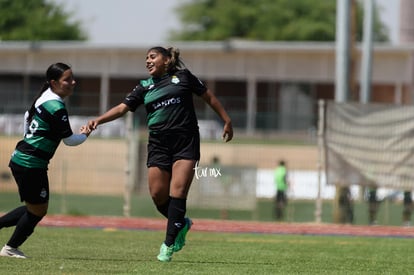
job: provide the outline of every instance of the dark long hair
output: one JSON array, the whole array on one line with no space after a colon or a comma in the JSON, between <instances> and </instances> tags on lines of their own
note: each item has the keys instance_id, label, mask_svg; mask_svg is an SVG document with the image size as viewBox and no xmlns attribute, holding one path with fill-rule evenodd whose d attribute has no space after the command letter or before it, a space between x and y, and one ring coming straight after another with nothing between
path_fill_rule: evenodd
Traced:
<instances>
[{"instance_id":1,"label":"dark long hair","mask_svg":"<svg viewBox=\"0 0 414 275\"><path fill-rule=\"evenodd\" d=\"M167 72L171 73L183 68L185 68L185 64L183 62L180 57L180 52L178 48L171 47L165 48L160 46L156 46L149 49L147 52L154 51L155 51L161 54L166 57L170 57L170 61L167 65Z\"/></svg>"},{"instance_id":2,"label":"dark long hair","mask_svg":"<svg viewBox=\"0 0 414 275\"><path fill-rule=\"evenodd\" d=\"M65 71L71 68L70 66L64 63L57 62L49 66L46 72L46 79L38 94L34 100L29 110L28 111L29 114L27 118L27 122L30 123L35 113L35 106L36 100L40 98L44 91L46 91L50 86L50 82L53 80L58 81L62 75Z\"/></svg>"}]
</instances>

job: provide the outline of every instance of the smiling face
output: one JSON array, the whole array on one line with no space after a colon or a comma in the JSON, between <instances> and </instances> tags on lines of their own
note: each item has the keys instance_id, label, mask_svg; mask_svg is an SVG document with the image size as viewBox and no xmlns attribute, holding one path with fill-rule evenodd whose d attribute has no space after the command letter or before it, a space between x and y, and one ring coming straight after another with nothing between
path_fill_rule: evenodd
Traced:
<instances>
[{"instance_id":1,"label":"smiling face","mask_svg":"<svg viewBox=\"0 0 414 275\"><path fill-rule=\"evenodd\" d=\"M151 50L147 53L146 60L146 68L147 68L150 75L154 77L160 77L166 73L167 73L167 65L169 61L169 57L167 57L163 55L159 52L155 50Z\"/></svg>"},{"instance_id":2,"label":"smiling face","mask_svg":"<svg viewBox=\"0 0 414 275\"><path fill-rule=\"evenodd\" d=\"M64 71L60 78L57 80L51 80L50 84L52 89L54 93L58 94L61 98L64 98L72 94L76 83L74 79L73 74L71 69L67 69L69 70Z\"/></svg>"}]
</instances>

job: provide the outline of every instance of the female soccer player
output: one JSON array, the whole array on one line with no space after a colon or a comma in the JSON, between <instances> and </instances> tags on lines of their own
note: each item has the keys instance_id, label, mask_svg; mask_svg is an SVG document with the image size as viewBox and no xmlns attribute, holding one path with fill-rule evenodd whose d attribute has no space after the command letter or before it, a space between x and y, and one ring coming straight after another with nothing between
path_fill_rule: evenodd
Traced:
<instances>
[{"instance_id":1,"label":"female soccer player","mask_svg":"<svg viewBox=\"0 0 414 275\"><path fill-rule=\"evenodd\" d=\"M53 156L61 140L68 146L75 146L84 142L91 131L85 126L81 127L80 134L73 134L70 125L67 111L63 99L72 94L76 84L70 67L63 63L57 63L49 66L46 72L46 81L30 109L25 115L24 138L18 142L9 164L13 175L17 184L20 197L26 204L9 212L0 218L0 228L14 226L15 230L8 242L0 251L0 256L5 256L19 258L26 258L23 252L18 249L33 232L35 227L47 213L49 196L49 185L47 173L48 163Z\"/></svg>"},{"instance_id":2,"label":"female soccer player","mask_svg":"<svg viewBox=\"0 0 414 275\"><path fill-rule=\"evenodd\" d=\"M233 136L233 130L231 120L222 105L212 92L196 77L186 68L180 59L178 49L172 48L154 47L147 50L146 67L151 77L141 81L125 99L124 101L97 118L88 122L91 131L99 125L117 119L129 111L135 111L139 105L144 105L147 113L147 124L149 131L148 154L147 159L149 190L154 203L160 213L168 219L165 239L161 246L158 260L164 262L170 261L174 252L181 250L185 243L185 237L192 224L191 220L185 217L187 196L194 174L195 163L200 159L200 139L198 125L193 102L193 94L201 97L218 115L224 122L223 138L226 142L231 140Z\"/></svg>"}]
</instances>

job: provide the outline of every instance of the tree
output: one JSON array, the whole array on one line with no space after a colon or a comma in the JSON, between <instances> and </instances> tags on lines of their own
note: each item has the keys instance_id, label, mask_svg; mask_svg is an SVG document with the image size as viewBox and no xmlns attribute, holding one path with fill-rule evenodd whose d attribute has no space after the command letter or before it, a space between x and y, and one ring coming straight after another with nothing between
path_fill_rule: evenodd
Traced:
<instances>
[{"instance_id":1,"label":"tree","mask_svg":"<svg viewBox=\"0 0 414 275\"><path fill-rule=\"evenodd\" d=\"M194 0L184 4L177 8L177 12L184 27L182 31L172 31L171 40L211 40L216 41L234 38L241 38L251 40L274 41L334 41L336 28L336 1L331 0L214 0ZM377 9L375 12L374 37L376 41L384 41L388 40L387 30L379 20ZM362 34L362 20L363 12L360 2L357 6L357 29L356 38L361 40Z\"/></svg>"},{"instance_id":2,"label":"tree","mask_svg":"<svg viewBox=\"0 0 414 275\"><path fill-rule=\"evenodd\" d=\"M66 13L59 7L45 0L0 0L0 40L24 40L36 41L43 40L85 40L86 36L82 30L79 22L69 22L71 14Z\"/></svg>"}]
</instances>

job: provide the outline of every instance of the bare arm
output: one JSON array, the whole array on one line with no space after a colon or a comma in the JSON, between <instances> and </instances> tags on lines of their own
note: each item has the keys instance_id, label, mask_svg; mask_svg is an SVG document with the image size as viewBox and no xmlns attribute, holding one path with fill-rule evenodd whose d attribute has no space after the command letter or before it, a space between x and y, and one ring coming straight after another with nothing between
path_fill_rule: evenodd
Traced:
<instances>
[{"instance_id":1,"label":"bare arm","mask_svg":"<svg viewBox=\"0 0 414 275\"><path fill-rule=\"evenodd\" d=\"M98 125L108 122L112 121L122 116L129 111L129 107L125 104L124 103L120 103L120 104L112 108L100 116L94 119L89 121L87 126L90 130L94 130L96 129Z\"/></svg>"},{"instance_id":2,"label":"bare arm","mask_svg":"<svg viewBox=\"0 0 414 275\"><path fill-rule=\"evenodd\" d=\"M223 133L222 138L227 142L233 139L233 129L231 120L221 103L213 93L208 89L207 92L202 95L203 100L216 112L223 121L224 122Z\"/></svg>"}]
</instances>

